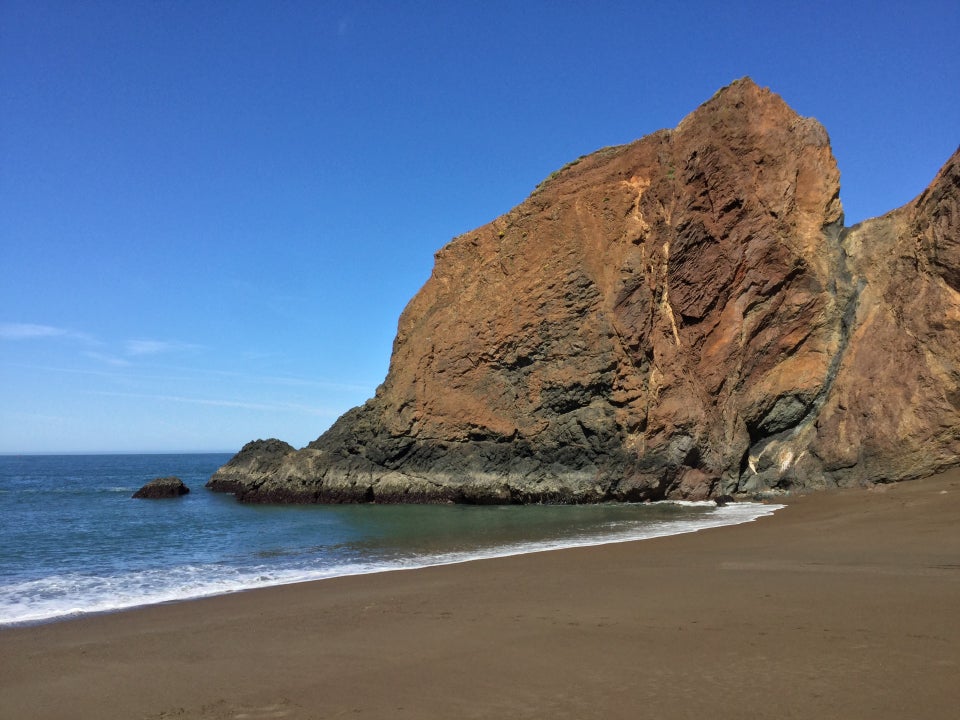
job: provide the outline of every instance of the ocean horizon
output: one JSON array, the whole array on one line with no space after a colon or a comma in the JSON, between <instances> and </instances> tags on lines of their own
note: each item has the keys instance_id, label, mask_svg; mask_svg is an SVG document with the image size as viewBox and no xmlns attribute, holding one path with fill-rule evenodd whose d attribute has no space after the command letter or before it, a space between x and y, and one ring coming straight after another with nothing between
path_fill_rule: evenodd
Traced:
<instances>
[{"instance_id":1,"label":"ocean horizon","mask_svg":"<svg viewBox=\"0 0 960 720\"><path fill-rule=\"evenodd\" d=\"M155 450L115 450L93 451L70 450L66 451L0 451L0 457L22 457L45 456L52 457L75 456L89 456L94 455L103 456L156 455L168 456L185 455L227 455L231 457L236 454L236 450L207 450L185 451Z\"/></svg>"},{"instance_id":2,"label":"ocean horizon","mask_svg":"<svg viewBox=\"0 0 960 720\"><path fill-rule=\"evenodd\" d=\"M204 488L205 481L234 453L100 453L29 454L0 454L0 626L48 622L72 617L332 577L401 570L558 549L646 539L747 522L775 512L781 506L742 502L718 508L714 503L678 503L499 506L439 505L246 505ZM136 500L130 496L152 477L178 475L192 492L173 500Z\"/></svg>"}]
</instances>

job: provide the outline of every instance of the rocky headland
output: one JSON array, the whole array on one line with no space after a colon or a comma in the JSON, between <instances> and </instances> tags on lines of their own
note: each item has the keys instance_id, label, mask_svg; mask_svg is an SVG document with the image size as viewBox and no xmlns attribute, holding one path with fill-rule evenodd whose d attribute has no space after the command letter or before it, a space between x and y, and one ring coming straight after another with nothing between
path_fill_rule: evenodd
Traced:
<instances>
[{"instance_id":1,"label":"rocky headland","mask_svg":"<svg viewBox=\"0 0 960 720\"><path fill-rule=\"evenodd\" d=\"M960 154L954 153L928 188L908 205L850 228L844 226L838 170L825 129L815 120L798 116L779 96L745 78L725 87L676 126L627 145L603 149L570 163L542 183L521 205L483 227L456 238L437 253L433 274L401 315L388 375L372 399L342 416L326 433L300 451L278 440L249 442L207 485L248 502L582 502L712 497L791 489L857 485L921 477L960 463Z\"/></svg>"}]
</instances>

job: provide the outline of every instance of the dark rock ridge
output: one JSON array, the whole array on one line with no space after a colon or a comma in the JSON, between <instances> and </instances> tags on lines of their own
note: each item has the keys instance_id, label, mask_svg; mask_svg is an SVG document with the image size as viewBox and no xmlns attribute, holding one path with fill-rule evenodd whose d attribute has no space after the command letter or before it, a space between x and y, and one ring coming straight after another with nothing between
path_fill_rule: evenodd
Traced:
<instances>
[{"instance_id":1,"label":"dark rock ridge","mask_svg":"<svg viewBox=\"0 0 960 720\"><path fill-rule=\"evenodd\" d=\"M173 476L156 478L147 483L133 494L132 498L153 499L158 499L177 498L190 492L189 488L184 484L180 478Z\"/></svg>"},{"instance_id":2,"label":"dark rock ridge","mask_svg":"<svg viewBox=\"0 0 960 720\"><path fill-rule=\"evenodd\" d=\"M851 228L844 228L837 167L824 128L814 119L799 117L778 96L744 78L723 89L678 125L624 146L603 149L561 168L507 215L455 239L437 253L433 274L401 315L388 376L370 401L346 413L325 434L299 451L277 440L252 442L213 476L207 486L253 502L581 502L706 497L899 480L926 475L960 462L960 164L956 152L926 191L905 207Z\"/></svg>"}]
</instances>

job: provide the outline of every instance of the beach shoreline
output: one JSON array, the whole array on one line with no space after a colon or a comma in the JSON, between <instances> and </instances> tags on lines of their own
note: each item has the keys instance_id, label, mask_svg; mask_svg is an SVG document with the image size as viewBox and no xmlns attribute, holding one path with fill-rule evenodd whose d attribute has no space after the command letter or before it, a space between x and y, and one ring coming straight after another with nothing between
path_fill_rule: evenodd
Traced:
<instances>
[{"instance_id":1,"label":"beach shoreline","mask_svg":"<svg viewBox=\"0 0 960 720\"><path fill-rule=\"evenodd\" d=\"M260 718L397 717L426 718L741 717L949 718L960 700L960 621L960 469L933 477L863 490L827 491L786 498L787 507L753 522L655 539L529 554L420 569L326 579L34 625L0 628L0 716L15 718Z\"/></svg>"},{"instance_id":2,"label":"beach shoreline","mask_svg":"<svg viewBox=\"0 0 960 720\"><path fill-rule=\"evenodd\" d=\"M652 503L609 503L601 505L561 506L533 506L533 510L575 511L600 509L637 510L637 514L611 516L577 528L578 515L567 517L568 531L545 536L538 534L537 518L526 518L535 525L513 535L487 536L482 544L476 542L476 517L461 526L461 545L435 545L429 549L392 548L392 557L368 551L365 559L358 556L345 561L334 540L324 537L325 547L310 549L312 563L289 566L281 560L273 565L227 566L233 573L224 572L215 553L209 565L172 564L164 570L137 568L127 577L91 577L86 585L63 573L42 579L43 587L32 588L14 603L8 602L12 593L0 593L0 627L20 627L123 611L173 602L181 602L253 590L350 576L409 570L564 549L637 541L743 523L752 522L785 506L771 502L737 502L718 507L713 501L660 501ZM705 514L688 516L654 514L669 506L689 506ZM350 506L350 510L421 510L423 506ZM303 548L300 536L291 535L289 548ZM497 509L515 513L529 508L504 506ZM520 531L522 519L514 517L508 525ZM428 537L432 528L421 517L423 535ZM466 512L491 509L454 506ZM447 511L453 507L428 506L430 510ZM178 553L172 551L167 558L175 562ZM320 557L325 550L331 550L328 557ZM264 552L283 554L274 548ZM112 593L102 587L109 584Z\"/></svg>"}]
</instances>

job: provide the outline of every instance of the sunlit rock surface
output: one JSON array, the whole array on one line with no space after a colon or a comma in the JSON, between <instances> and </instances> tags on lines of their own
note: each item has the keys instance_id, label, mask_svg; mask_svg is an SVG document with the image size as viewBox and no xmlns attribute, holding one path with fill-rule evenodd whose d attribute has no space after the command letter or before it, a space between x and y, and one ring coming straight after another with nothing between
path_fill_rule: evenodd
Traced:
<instances>
[{"instance_id":1,"label":"sunlit rock surface","mask_svg":"<svg viewBox=\"0 0 960 720\"><path fill-rule=\"evenodd\" d=\"M437 253L433 274L401 315L388 375L375 397L341 417L330 430L301 451L275 440L250 443L207 484L252 502L580 502L707 497L789 488L860 484L921 476L960 462L960 162L956 153L925 192L905 207L850 229L844 229L837 168L825 129L814 119L800 117L777 95L743 78L720 91L672 129L580 158L545 180L524 203L489 224L456 238Z\"/></svg>"}]
</instances>

